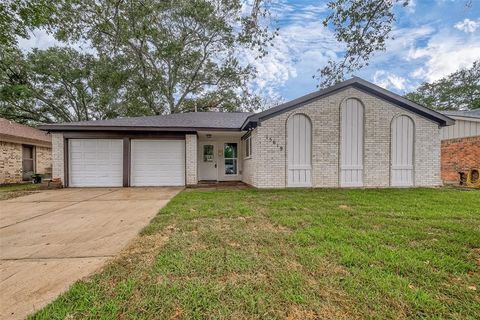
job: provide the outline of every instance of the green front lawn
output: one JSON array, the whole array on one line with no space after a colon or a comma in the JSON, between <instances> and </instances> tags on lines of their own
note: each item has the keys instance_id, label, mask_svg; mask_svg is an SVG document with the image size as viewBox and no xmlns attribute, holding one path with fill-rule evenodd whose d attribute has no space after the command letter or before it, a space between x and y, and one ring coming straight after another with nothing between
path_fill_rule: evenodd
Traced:
<instances>
[{"instance_id":1,"label":"green front lawn","mask_svg":"<svg viewBox=\"0 0 480 320\"><path fill-rule=\"evenodd\" d=\"M480 192L448 189L296 190L247 190L205 191L198 189L180 193L156 217L139 238L122 256L97 275L77 283L65 294L32 317L36 319L110 319L115 318L158 319L263 319L286 318L292 319L419 318L480 319Z\"/></svg>"}]
</instances>

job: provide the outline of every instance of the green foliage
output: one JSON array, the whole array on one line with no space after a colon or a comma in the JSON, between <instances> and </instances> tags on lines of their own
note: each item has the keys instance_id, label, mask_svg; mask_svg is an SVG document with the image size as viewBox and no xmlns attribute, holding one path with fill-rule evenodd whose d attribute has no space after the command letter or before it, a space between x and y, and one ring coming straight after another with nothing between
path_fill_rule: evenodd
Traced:
<instances>
[{"instance_id":1,"label":"green foliage","mask_svg":"<svg viewBox=\"0 0 480 320\"><path fill-rule=\"evenodd\" d=\"M0 3L0 48L11 48L17 46L17 37L28 38L29 36L28 31L35 28L48 26L53 23L52 17L56 9L54 1L48 0L3 0Z\"/></svg>"},{"instance_id":2,"label":"green foliage","mask_svg":"<svg viewBox=\"0 0 480 320\"><path fill-rule=\"evenodd\" d=\"M251 65L241 63L239 58L242 52L256 52L260 58L266 54L266 45L275 35L260 23L267 13L259 3L256 7L255 16L243 13L241 1L206 0L184 1L149 1L77 0L57 2L44 0L39 2L24 1L1 4L0 9L7 13L0 18L1 38L9 45L0 47L0 115L24 123L51 122L65 122L192 111L231 111L258 108L260 99L250 93L249 82L256 73ZM25 55L16 48L16 37L28 38L28 28L43 28L55 33L57 39L67 44L85 44L93 54L77 51L71 48L51 48L45 51L37 50Z\"/></svg>"},{"instance_id":3,"label":"green foliage","mask_svg":"<svg viewBox=\"0 0 480 320\"><path fill-rule=\"evenodd\" d=\"M431 83L425 82L418 88L414 92L408 93L405 97L427 107L440 110L471 110L480 108L480 60L476 60L471 68L461 69L437 81Z\"/></svg>"},{"instance_id":4,"label":"green foliage","mask_svg":"<svg viewBox=\"0 0 480 320\"><path fill-rule=\"evenodd\" d=\"M336 39L340 42L345 44L346 48L343 59L338 61L330 60L325 67L319 69L316 78L320 80L319 87L327 87L336 83L344 80L345 75L351 73L368 65L368 61L375 52L385 50L385 41L391 37L390 35L395 18L393 9L396 4L400 4L404 6L408 6L409 0L333 0L327 3L328 8L332 11L323 22L325 27L330 26L334 29Z\"/></svg>"},{"instance_id":5,"label":"green foliage","mask_svg":"<svg viewBox=\"0 0 480 320\"><path fill-rule=\"evenodd\" d=\"M47 122L65 122L112 118L125 113L120 105L121 91L125 78L125 74L116 62L104 57L97 58L90 54L80 53L73 49L53 47L46 50L35 50L25 55L17 50L12 50L4 55L0 65L0 116L16 120L24 123Z\"/></svg>"},{"instance_id":6,"label":"green foliage","mask_svg":"<svg viewBox=\"0 0 480 320\"><path fill-rule=\"evenodd\" d=\"M241 0L229 1L216 0L212 1L201 0L189 1L156 1L128 2L108 0L97 1L91 0L71 0L61 7L58 23L57 38L66 41L88 41L101 54L113 59L121 58L129 75L125 89L127 93L126 102L144 106L151 113L158 114L190 111L195 108L202 110L215 109L231 111L242 108L252 108L257 106L258 98L249 93L248 82L256 72L251 66L240 63L239 53L245 50L256 50L259 55L263 55L265 46L271 38L271 34L265 29L252 27L251 19L242 13L242 4Z\"/></svg>"}]
</instances>

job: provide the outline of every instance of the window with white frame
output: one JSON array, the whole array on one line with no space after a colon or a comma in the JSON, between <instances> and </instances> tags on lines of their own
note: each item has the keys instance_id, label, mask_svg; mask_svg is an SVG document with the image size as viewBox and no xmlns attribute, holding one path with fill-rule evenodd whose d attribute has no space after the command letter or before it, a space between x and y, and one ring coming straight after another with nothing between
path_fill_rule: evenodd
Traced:
<instances>
[{"instance_id":1,"label":"window with white frame","mask_svg":"<svg viewBox=\"0 0 480 320\"><path fill-rule=\"evenodd\" d=\"M252 154L252 147L251 136L249 136L249 137L245 139L245 158L250 158Z\"/></svg>"},{"instance_id":2,"label":"window with white frame","mask_svg":"<svg viewBox=\"0 0 480 320\"><path fill-rule=\"evenodd\" d=\"M238 162L237 155L237 143L225 143L224 146L224 163L225 175L236 175L237 173L238 168L237 163Z\"/></svg>"}]
</instances>

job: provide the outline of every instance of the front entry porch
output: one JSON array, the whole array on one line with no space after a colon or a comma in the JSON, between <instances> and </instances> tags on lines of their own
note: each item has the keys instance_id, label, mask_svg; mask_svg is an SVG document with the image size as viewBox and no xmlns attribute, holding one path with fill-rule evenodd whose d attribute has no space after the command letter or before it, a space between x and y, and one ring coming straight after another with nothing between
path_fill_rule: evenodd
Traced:
<instances>
[{"instance_id":1,"label":"front entry porch","mask_svg":"<svg viewBox=\"0 0 480 320\"><path fill-rule=\"evenodd\" d=\"M243 154L241 138L244 133L240 132L222 132L214 131L212 132L198 132L197 163L198 181L207 181L211 182L224 181L242 181L242 164Z\"/></svg>"}]
</instances>

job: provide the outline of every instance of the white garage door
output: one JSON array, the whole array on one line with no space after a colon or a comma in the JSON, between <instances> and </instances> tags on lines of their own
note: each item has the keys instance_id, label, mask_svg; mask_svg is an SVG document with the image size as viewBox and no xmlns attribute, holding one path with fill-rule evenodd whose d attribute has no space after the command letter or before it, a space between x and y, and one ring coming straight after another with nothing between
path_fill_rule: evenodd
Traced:
<instances>
[{"instance_id":1,"label":"white garage door","mask_svg":"<svg viewBox=\"0 0 480 320\"><path fill-rule=\"evenodd\" d=\"M122 186L123 178L123 141L119 139L69 139L69 173L70 181L69 185L73 187L115 187Z\"/></svg>"},{"instance_id":2,"label":"white garage door","mask_svg":"<svg viewBox=\"0 0 480 320\"><path fill-rule=\"evenodd\" d=\"M183 186L185 183L185 141L181 140L131 140L131 186Z\"/></svg>"}]
</instances>

